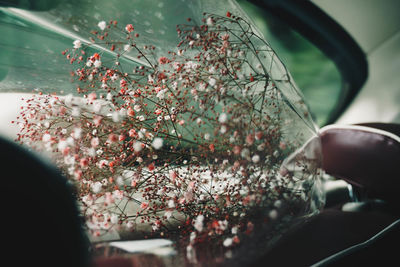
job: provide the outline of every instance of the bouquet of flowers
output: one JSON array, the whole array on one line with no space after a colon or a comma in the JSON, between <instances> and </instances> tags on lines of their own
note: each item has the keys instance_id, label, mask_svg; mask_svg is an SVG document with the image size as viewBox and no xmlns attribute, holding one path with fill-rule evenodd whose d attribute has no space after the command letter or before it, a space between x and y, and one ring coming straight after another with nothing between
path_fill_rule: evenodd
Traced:
<instances>
[{"instance_id":1,"label":"bouquet of flowers","mask_svg":"<svg viewBox=\"0 0 400 267\"><path fill-rule=\"evenodd\" d=\"M93 30L90 44L78 39L73 42L73 48L61 52L74 68L70 74L76 85L76 93L65 95L50 93L38 93L27 100L17 121L21 128L17 140L35 149L48 152L76 189L76 194L88 231L97 237L112 229L124 233L144 232L151 235L173 238L177 236L186 244L189 258L195 259L193 248L196 244L213 240L214 244L227 248L239 247L253 232L262 231L269 242L295 220L314 213L320 208L318 186L320 158L316 141L311 153L303 145L316 134L306 107L289 74L272 49L246 20L229 12L223 15L205 13L200 24L190 19L176 27L179 38L176 49L160 56L152 44L142 45L140 34L132 24L121 25L115 20L98 22L98 29ZM132 69L125 69L124 62L127 54L139 64ZM100 44L109 49L98 51L95 47Z\"/></svg>"}]
</instances>

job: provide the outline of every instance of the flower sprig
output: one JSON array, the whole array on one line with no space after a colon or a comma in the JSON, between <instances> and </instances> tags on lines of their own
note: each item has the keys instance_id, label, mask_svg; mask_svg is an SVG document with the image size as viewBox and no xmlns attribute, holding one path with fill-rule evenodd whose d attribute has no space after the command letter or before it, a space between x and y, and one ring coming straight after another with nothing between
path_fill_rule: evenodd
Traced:
<instances>
[{"instance_id":1,"label":"flower sprig","mask_svg":"<svg viewBox=\"0 0 400 267\"><path fill-rule=\"evenodd\" d=\"M189 19L187 24L176 26L180 40L176 50L160 56L152 45L141 46L140 37L131 23L119 29L117 21L99 22L99 31L93 31L92 43L73 42L73 49L62 52L75 68L71 74L77 83L76 94L61 96L50 94L33 95L26 103L18 119L21 129L17 140L36 149L48 151L56 163L75 186L82 213L92 234L99 235L110 229L125 231L140 231L146 224L150 233L170 236L178 231L189 244L188 253L192 255L191 245L213 238L226 247L238 246L243 235L251 235L255 226L265 224L272 226L287 220L287 214L294 217L306 214L310 207L309 175L297 176L281 166L283 162L299 145L296 141L288 138L283 126L290 110L273 77L272 63L268 57L272 50L245 20L228 12L225 17L207 13L199 26ZM297 165L304 173L315 174L314 165L305 163L299 158ZM128 71L123 63L127 58L136 62L134 69ZM108 50L96 51L94 45L104 45ZM115 40L109 36L118 34L122 38Z\"/></svg>"}]
</instances>

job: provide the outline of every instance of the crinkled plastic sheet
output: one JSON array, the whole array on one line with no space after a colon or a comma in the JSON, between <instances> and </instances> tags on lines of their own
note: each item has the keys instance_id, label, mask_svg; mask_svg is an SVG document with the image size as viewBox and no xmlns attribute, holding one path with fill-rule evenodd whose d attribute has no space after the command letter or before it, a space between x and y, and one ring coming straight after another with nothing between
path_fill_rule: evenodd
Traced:
<instances>
[{"instance_id":1,"label":"crinkled plastic sheet","mask_svg":"<svg viewBox=\"0 0 400 267\"><path fill-rule=\"evenodd\" d=\"M12 8L4 8L0 10L1 36L9 36L1 41L0 92L31 92L36 89L47 92L55 91L62 95L75 93L75 86L70 81L71 66L61 54L62 50L72 47L72 42L77 39L85 43L91 43L92 30L97 30L98 21L118 20L119 25L133 24L140 37L137 41L139 45L153 44L156 48L155 53L157 57L166 55L168 51L177 51L178 38L175 25L184 24L189 17L198 24L202 24L203 12L225 16L227 11L240 16L251 23L251 21L235 1L193 0L171 0L163 1L159 0L87 1L65 1L48 11L30 11ZM311 118L301 93L297 88L288 71L268 44L264 52L265 58L262 63L269 73L271 80L277 87L277 94L280 99L279 124L282 134L281 141L292 144L291 151L286 151L285 159L275 163L280 171L274 174L281 175L278 180L285 184L285 172L291 172L298 182L287 185L293 190L300 190L304 201L303 209L293 216L287 215L281 217L287 226L301 218L315 214L323 206L324 198L320 183L321 151L316 127ZM124 54L120 61L124 69L129 70L141 65L148 65L147 62L136 58L134 54L129 52ZM93 44L91 50L103 52L103 58L114 60L116 53L101 44ZM117 39L124 38L122 33L117 32L111 37ZM256 41L255 46L266 47L265 43ZM262 36L252 23L253 30L257 35ZM277 239L282 233L277 231Z\"/></svg>"}]
</instances>

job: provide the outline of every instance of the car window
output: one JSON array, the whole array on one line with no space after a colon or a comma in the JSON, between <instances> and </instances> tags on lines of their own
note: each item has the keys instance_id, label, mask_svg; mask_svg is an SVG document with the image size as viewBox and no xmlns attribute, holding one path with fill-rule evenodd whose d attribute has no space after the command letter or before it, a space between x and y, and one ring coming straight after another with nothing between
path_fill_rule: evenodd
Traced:
<instances>
[{"instance_id":1,"label":"car window","mask_svg":"<svg viewBox=\"0 0 400 267\"><path fill-rule=\"evenodd\" d=\"M249 15L265 37L269 42L291 73L295 82L303 94L306 101L317 124L321 126L327 123L331 114L339 102L341 94L342 82L340 73L333 61L329 58L314 45L284 22L267 11L259 8L244 0L238 0L245 12Z\"/></svg>"}]
</instances>

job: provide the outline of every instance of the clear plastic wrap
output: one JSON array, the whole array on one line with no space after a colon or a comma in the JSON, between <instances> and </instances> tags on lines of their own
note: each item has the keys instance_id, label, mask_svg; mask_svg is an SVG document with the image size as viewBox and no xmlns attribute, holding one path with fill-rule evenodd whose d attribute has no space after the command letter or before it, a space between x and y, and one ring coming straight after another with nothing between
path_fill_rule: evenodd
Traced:
<instances>
[{"instance_id":1,"label":"clear plastic wrap","mask_svg":"<svg viewBox=\"0 0 400 267\"><path fill-rule=\"evenodd\" d=\"M22 127L17 140L50 154L55 162L76 187L78 200L90 234L96 241L112 231L121 239L139 238L144 235L170 238L185 248L187 259L193 263L202 260L195 252L197 247L206 245L218 251L231 251L229 257L240 258L265 251L291 226L316 213L322 207L324 197L320 184L321 151L316 129L302 96L284 65L250 20L234 1L129 1L74 1L63 3L48 11L35 12L17 9L2 9L3 32L16 34L24 47L8 55L10 64L1 66L4 70L0 88L4 92L41 92L28 99L17 123ZM11 42L6 49L16 49Z\"/></svg>"}]
</instances>

